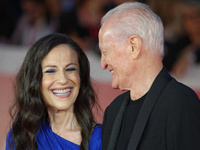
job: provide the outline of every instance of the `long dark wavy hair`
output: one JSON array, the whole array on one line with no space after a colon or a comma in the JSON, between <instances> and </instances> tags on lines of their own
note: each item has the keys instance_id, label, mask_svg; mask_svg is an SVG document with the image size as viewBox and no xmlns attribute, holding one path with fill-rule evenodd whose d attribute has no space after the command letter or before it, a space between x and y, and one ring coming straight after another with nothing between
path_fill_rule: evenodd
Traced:
<instances>
[{"instance_id":1,"label":"long dark wavy hair","mask_svg":"<svg viewBox=\"0 0 200 150\"><path fill-rule=\"evenodd\" d=\"M66 36L58 33L56 33L45 36L37 41L29 50L26 55L22 65L16 77L15 88L15 102L14 106L10 109L10 114L13 119L12 130L12 142L9 144L12 150L13 143L16 147L16 150L23 150L28 149L33 150L37 150L38 146L35 138L38 131L40 127L41 122L48 119L48 115L47 111L42 95L40 88L41 81L42 77L42 72L41 63L45 56L55 47L60 44L66 44L76 51L78 55L78 60L80 68L80 89L79 94L76 101L74 105L74 112L78 122L81 127L81 131L82 141L80 146L81 150L87 150L89 146L88 145L92 132L94 120L92 113L92 108L96 102L96 96L92 87L90 79L90 68L88 59L85 54L82 50L73 40Z\"/></svg>"}]
</instances>

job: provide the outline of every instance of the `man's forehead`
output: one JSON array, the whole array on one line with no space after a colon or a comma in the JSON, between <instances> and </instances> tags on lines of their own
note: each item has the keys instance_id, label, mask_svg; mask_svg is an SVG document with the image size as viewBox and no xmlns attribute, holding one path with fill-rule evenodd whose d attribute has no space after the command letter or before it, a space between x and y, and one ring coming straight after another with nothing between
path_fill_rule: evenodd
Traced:
<instances>
[{"instance_id":1,"label":"man's forehead","mask_svg":"<svg viewBox=\"0 0 200 150\"><path fill-rule=\"evenodd\" d=\"M110 39L113 33L111 32L113 32L110 26L104 25L106 26L102 26L99 33L100 38L99 36L100 40L102 40L104 41Z\"/></svg>"},{"instance_id":2,"label":"man's forehead","mask_svg":"<svg viewBox=\"0 0 200 150\"><path fill-rule=\"evenodd\" d=\"M100 33L99 41L100 47L103 47L108 46L109 42L110 44L112 40L112 33L110 29L106 29L108 30L101 30Z\"/></svg>"},{"instance_id":3,"label":"man's forehead","mask_svg":"<svg viewBox=\"0 0 200 150\"><path fill-rule=\"evenodd\" d=\"M101 29L104 30L108 30L112 29L115 21L113 20L115 19L110 18L108 19L102 24Z\"/></svg>"},{"instance_id":4,"label":"man's forehead","mask_svg":"<svg viewBox=\"0 0 200 150\"><path fill-rule=\"evenodd\" d=\"M113 37L112 21L110 19L109 21L107 20L102 26L100 29L99 34L99 43L100 49L104 48L109 47L113 40L112 36Z\"/></svg>"}]
</instances>

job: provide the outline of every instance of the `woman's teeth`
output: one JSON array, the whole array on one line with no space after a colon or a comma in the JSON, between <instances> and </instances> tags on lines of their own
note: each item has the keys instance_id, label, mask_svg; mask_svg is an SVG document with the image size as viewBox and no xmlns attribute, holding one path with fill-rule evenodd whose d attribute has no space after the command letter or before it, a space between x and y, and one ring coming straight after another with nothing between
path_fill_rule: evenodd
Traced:
<instances>
[{"instance_id":1,"label":"woman's teeth","mask_svg":"<svg viewBox=\"0 0 200 150\"><path fill-rule=\"evenodd\" d=\"M62 90L53 90L53 93L57 95L65 95L70 93L71 91L71 89L66 89Z\"/></svg>"}]
</instances>

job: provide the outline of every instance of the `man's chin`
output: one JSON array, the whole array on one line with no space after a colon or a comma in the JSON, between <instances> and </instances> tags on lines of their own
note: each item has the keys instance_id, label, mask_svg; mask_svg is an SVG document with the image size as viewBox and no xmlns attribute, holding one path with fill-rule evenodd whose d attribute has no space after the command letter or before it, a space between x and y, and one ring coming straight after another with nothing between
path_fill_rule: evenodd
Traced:
<instances>
[{"instance_id":1,"label":"man's chin","mask_svg":"<svg viewBox=\"0 0 200 150\"><path fill-rule=\"evenodd\" d=\"M112 84L112 88L115 89L119 89L118 85L113 83Z\"/></svg>"},{"instance_id":2,"label":"man's chin","mask_svg":"<svg viewBox=\"0 0 200 150\"><path fill-rule=\"evenodd\" d=\"M116 84L112 83L112 88L114 89L118 89L122 91L122 92L131 91L129 89L120 87L118 84Z\"/></svg>"},{"instance_id":3,"label":"man's chin","mask_svg":"<svg viewBox=\"0 0 200 150\"><path fill-rule=\"evenodd\" d=\"M120 89L118 87L114 86L111 87L114 89Z\"/></svg>"}]
</instances>

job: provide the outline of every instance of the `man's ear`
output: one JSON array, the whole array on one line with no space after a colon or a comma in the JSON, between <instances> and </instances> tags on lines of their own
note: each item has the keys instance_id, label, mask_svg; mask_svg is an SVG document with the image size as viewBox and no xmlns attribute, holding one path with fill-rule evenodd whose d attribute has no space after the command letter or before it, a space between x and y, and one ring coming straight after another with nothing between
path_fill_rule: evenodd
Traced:
<instances>
[{"instance_id":1,"label":"man's ear","mask_svg":"<svg viewBox=\"0 0 200 150\"><path fill-rule=\"evenodd\" d=\"M142 45L142 40L139 36L133 35L129 38L129 43L131 47L131 54L133 59L139 58L138 57L141 51Z\"/></svg>"}]
</instances>

